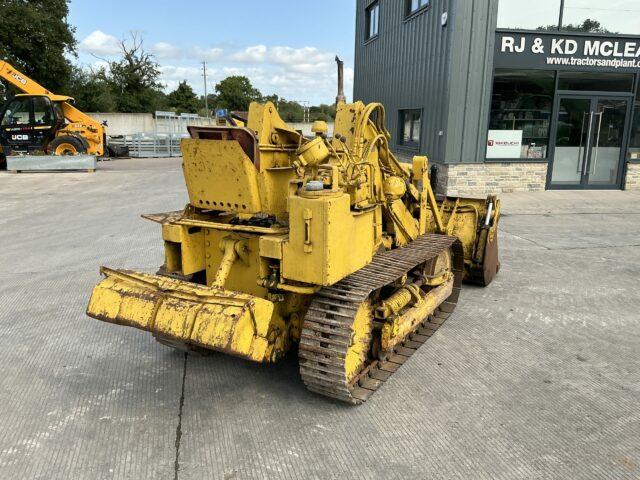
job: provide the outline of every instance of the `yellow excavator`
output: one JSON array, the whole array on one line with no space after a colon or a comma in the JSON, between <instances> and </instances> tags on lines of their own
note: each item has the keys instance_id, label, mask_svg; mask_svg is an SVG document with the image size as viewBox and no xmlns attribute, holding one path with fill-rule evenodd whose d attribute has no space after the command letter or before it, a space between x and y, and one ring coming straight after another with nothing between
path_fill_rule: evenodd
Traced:
<instances>
[{"instance_id":1,"label":"yellow excavator","mask_svg":"<svg viewBox=\"0 0 640 480\"><path fill-rule=\"evenodd\" d=\"M104 125L74 107L72 97L54 94L4 61L0 61L0 78L24 93L16 95L0 108L0 162L5 155L18 154L42 153L57 155L73 155L86 153L100 157L106 154L106 135Z\"/></svg>"},{"instance_id":2,"label":"yellow excavator","mask_svg":"<svg viewBox=\"0 0 640 480\"><path fill-rule=\"evenodd\" d=\"M292 349L297 349L302 380L311 391L352 404L364 403L454 312L463 281L488 285L499 269L497 242L500 203L498 199L436 198L431 188L427 157L415 156L411 164L400 163L389 148L390 133L385 129L385 110L381 104L343 103L338 103L333 137L328 138L326 122L315 122L311 139L285 124L272 103L251 103L246 126L189 127L190 138L182 140L183 171L190 202L183 210L142 216L161 225L165 262L156 274L101 267L104 279L94 287L86 313L99 320L149 331L159 342L185 352L217 351L258 362L276 362Z\"/></svg>"}]
</instances>

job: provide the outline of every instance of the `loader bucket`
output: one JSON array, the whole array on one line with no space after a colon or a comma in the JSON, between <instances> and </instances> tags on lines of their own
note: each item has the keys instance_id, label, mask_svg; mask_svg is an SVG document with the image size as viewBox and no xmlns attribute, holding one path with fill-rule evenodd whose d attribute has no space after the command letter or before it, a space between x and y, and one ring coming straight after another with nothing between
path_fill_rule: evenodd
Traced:
<instances>
[{"instance_id":1,"label":"loader bucket","mask_svg":"<svg viewBox=\"0 0 640 480\"><path fill-rule=\"evenodd\" d=\"M498 251L498 241L497 230L493 231L486 231L485 238L486 240L479 242L481 248L484 243L484 252L482 255L482 261L477 263L475 261L471 266L470 271L469 282L482 286L488 286L493 280L499 271L500 265ZM480 235L484 235L482 231Z\"/></svg>"},{"instance_id":2,"label":"loader bucket","mask_svg":"<svg viewBox=\"0 0 640 480\"><path fill-rule=\"evenodd\" d=\"M267 362L275 360L272 356L273 346L267 339L274 307L273 302L247 294L209 287L162 276L101 267L101 273L107 277L95 286L87 310L87 315L106 322L130 326L197 347L220 351L259 362Z\"/></svg>"},{"instance_id":3,"label":"loader bucket","mask_svg":"<svg viewBox=\"0 0 640 480\"><path fill-rule=\"evenodd\" d=\"M500 200L492 194L485 199L458 197L445 197L440 206L446 226L446 233L457 237L462 241L465 261L465 281L469 283L486 286L492 282L500 268L498 252L498 227L500 216Z\"/></svg>"},{"instance_id":4,"label":"loader bucket","mask_svg":"<svg viewBox=\"0 0 640 480\"><path fill-rule=\"evenodd\" d=\"M500 216L500 201L495 195L489 195L484 204L484 208L480 209L481 213L480 222L477 226L477 239L475 243L475 251L470 269L470 275L469 282L482 286L488 286L493 280L499 271L500 267L498 248L498 227Z\"/></svg>"}]
</instances>

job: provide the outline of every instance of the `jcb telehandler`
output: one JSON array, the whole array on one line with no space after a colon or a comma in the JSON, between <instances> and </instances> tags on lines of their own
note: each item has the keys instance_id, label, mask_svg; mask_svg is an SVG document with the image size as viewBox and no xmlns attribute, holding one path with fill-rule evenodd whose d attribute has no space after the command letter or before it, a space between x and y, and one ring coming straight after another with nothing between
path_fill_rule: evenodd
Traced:
<instances>
[{"instance_id":1,"label":"jcb telehandler","mask_svg":"<svg viewBox=\"0 0 640 480\"><path fill-rule=\"evenodd\" d=\"M97 319L150 331L159 342L186 351L215 350L258 362L277 362L292 348L297 348L302 379L310 390L352 404L362 403L426 341L454 311L463 280L487 285L498 271L497 234L500 204L493 195L485 199L449 198L437 200L430 186L427 157L415 156L411 164L400 163L390 150L383 105L339 102L333 137L328 139L326 123L316 121L313 138L306 138L283 122L272 103L250 105L246 127L189 127L191 138L182 141L183 171L190 202L182 211L143 215L161 225L166 261L156 275L102 267L104 278L93 290L86 314Z\"/></svg>"},{"instance_id":2,"label":"jcb telehandler","mask_svg":"<svg viewBox=\"0 0 640 480\"><path fill-rule=\"evenodd\" d=\"M85 153L101 157L108 154L106 134L102 124L74 107L72 97L52 93L4 61L0 61L0 77L16 88L25 93L16 95L0 108L0 163L4 162L4 156L12 154L22 154L41 153L57 155L72 155Z\"/></svg>"}]
</instances>

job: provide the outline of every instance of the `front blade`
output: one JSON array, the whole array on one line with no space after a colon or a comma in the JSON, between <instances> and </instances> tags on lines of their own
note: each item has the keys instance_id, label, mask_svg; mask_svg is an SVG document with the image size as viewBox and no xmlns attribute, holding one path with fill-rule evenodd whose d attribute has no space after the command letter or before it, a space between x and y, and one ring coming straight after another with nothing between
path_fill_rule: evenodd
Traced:
<instances>
[{"instance_id":1,"label":"front blade","mask_svg":"<svg viewBox=\"0 0 640 480\"><path fill-rule=\"evenodd\" d=\"M204 348L221 351L256 361L271 361L272 346L267 339L274 307L273 302L251 295L214 288L166 277L124 270L115 270L104 267L100 271L107 277L94 288L87 310L87 315L106 322L130 326L172 338Z\"/></svg>"}]
</instances>

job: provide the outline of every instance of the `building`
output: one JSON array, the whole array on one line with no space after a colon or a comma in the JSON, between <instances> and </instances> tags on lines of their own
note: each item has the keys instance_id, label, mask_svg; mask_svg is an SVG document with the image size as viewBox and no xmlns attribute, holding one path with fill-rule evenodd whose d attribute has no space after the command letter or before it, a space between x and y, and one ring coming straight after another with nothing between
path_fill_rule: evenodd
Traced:
<instances>
[{"instance_id":1,"label":"building","mask_svg":"<svg viewBox=\"0 0 640 480\"><path fill-rule=\"evenodd\" d=\"M386 107L394 151L404 157L425 152L437 167L438 191L454 194L551 189L640 189L640 2L636 0L390 0L357 0L354 97L366 102L381 101Z\"/></svg>"}]
</instances>

